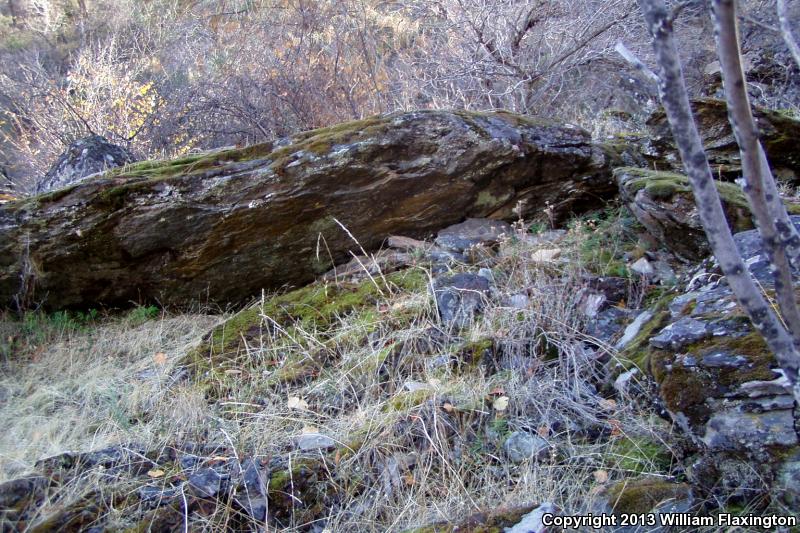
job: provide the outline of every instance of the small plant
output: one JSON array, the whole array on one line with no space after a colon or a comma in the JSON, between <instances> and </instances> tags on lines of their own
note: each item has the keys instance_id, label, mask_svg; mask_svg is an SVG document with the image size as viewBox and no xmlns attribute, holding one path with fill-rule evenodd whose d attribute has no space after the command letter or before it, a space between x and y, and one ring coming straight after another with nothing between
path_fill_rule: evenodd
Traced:
<instances>
[{"instance_id":1,"label":"small plant","mask_svg":"<svg viewBox=\"0 0 800 533\"><path fill-rule=\"evenodd\" d=\"M153 305L147 306L137 306L128 313L126 320L132 325L138 325L154 319L158 318L160 312L159 308Z\"/></svg>"}]
</instances>

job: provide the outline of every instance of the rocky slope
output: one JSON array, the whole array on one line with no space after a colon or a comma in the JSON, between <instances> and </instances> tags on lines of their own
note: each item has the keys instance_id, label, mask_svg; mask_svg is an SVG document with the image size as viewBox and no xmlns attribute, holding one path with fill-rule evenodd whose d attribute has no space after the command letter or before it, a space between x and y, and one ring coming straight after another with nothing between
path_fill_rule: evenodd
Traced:
<instances>
[{"instance_id":1,"label":"rocky slope","mask_svg":"<svg viewBox=\"0 0 800 533\"><path fill-rule=\"evenodd\" d=\"M178 162L143 163L113 171L62 191L0 208L9 230L0 242L9 251L31 243L26 261L5 263L6 291L23 281L37 294L49 289L54 306L129 299L136 290L153 299L162 288L173 302L187 303L203 285L220 301L243 299L260 287L314 282L263 297L223 320L183 350L149 356L130 381L154 381L130 395L149 398L144 409L113 407L114 424L127 425L101 450L36 457L21 476L0 486L3 525L27 530L251 530L265 527L320 532L326 529L429 532L540 531L542 510L560 509L563 514L677 512L707 515L751 512L796 515L800 498L800 445L794 401L775 360L744 317L709 252L683 175L649 169L646 144L595 147L581 130L537 123L503 113L486 115L441 113L395 115L298 136L291 144L217 152ZM747 266L769 296L771 278L743 196L735 183L716 183ZM566 210L587 208L612 187L619 189L618 204L547 231ZM201 423L176 431L162 420L190 403L202 405ZM542 211L536 226L471 216L508 217L519 201L528 201L516 214ZM26 388L8 383L7 405L25 402ZM350 258L356 236L365 247ZM105 430L91 424L92 440ZM69 389L70 404L83 392ZM79 359L86 347L68 352ZM415 239L438 230L435 239Z\"/></svg>"}]
</instances>

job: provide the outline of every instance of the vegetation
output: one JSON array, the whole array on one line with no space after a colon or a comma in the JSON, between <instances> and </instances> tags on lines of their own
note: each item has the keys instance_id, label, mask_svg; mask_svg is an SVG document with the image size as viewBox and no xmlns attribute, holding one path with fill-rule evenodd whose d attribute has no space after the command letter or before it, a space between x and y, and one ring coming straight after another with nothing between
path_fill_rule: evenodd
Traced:
<instances>
[{"instance_id":1,"label":"vegetation","mask_svg":"<svg viewBox=\"0 0 800 533\"><path fill-rule=\"evenodd\" d=\"M395 2L332 0L301 2L265 0L190 1L158 0L8 0L0 3L0 172L9 176L18 193L28 193L69 143L92 132L128 148L140 159L175 157L210 148L270 142L303 131L396 110L427 109L506 110L547 117L559 116L602 135L619 129L616 124L651 111L655 95L614 51L614 43L623 39L635 52L647 54L645 33L635 20L634 0L513 2L502 0L447 0L433 3L414 0ZM695 43L692 77L701 79L710 32L699 7L688 6L675 23L684 41ZM791 111L798 106L776 83L761 90L764 103ZM761 2L747 1L747 14L764 16ZM616 109L597 118L600 111L610 106Z\"/></svg>"},{"instance_id":2,"label":"vegetation","mask_svg":"<svg viewBox=\"0 0 800 533\"><path fill-rule=\"evenodd\" d=\"M47 336L42 344L20 343L6 360L0 388L9 400L0 406L0 479L10 479L30 470L36 460L68 450L132 442L150 451L181 443L201 442L234 450L241 457L270 457L288 462L274 468L267 483L275 518L287 529L324 516L330 529L400 530L460 519L487 509L508 509L494 513L485 527L511 526L524 510L546 500L578 512L597 490L646 474L662 476L672 474L675 435L650 412L624 396L612 401L596 394L598 374L592 354L581 348L583 324L575 295L585 268L581 261L588 239L618 239L619 225L626 226L627 218L618 208L602 214L593 230L586 219L575 222L564 241L560 269L529 259L542 246L528 242L525 231L504 243L492 268L499 292L475 323L462 331L442 327L429 288L430 271L416 267L358 282L320 283L266 298L230 317L171 313L144 306L120 315L99 316ZM90 473L55 492L41 510L41 517L51 516L59 507L103 500L106 510L95 517L117 528L133 527L132 518L144 512L137 498L122 497L116 480L97 481L104 496L84 491L94 474ZM550 458L513 464L504 459L503 442L517 430L545 435L554 448ZM293 443L307 431L323 433L338 443L334 451L308 455L298 452ZM189 515L189 530L212 531L231 516L220 506L210 516ZM17 336L36 337L22 321L5 316L1 327ZM531 301L525 310L503 306L503 295L530 293ZM395 460L399 466L394 482L382 474ZM314 504L296 508L287 491ZM341 511L332 513L321 503L336 500ZM50 328L55 319L41 316L42 328ZM135 494L138 486L127 482L125 494ZM173 479L165 466L163 479Z\"/></svg>"}]
</instances>

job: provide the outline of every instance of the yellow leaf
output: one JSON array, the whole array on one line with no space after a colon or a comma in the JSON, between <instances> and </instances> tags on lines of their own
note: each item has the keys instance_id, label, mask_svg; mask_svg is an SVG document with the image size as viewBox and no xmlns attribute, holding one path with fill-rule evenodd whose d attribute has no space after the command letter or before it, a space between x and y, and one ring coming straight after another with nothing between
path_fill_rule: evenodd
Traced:
<instances>
[{"instance_id":1,"label":"yellow leaf","mask_svg":"<svg viewBox=\"0 0 800 533\"><path fill-rule=\"evenodd\" d=\"M596 482L601 484L607 482L609 478L609 473L605 470L600 469L593 472L593 475Z\"/></svg>"},{"instance_id":2,"label":"yellow leaf","mask_svg":"<svg viewBox=\"0 0 800 533\"><path fill-rule=\"evenodd\" d=\"M147 475L151 478L159 478L164 476L165 472L162 470L155 469L147 472Z\"/></svg>"},{"instance_id":3,"label":"yellow leaf","mask_svg":"<svg viewBox=\"0 0 800 533\"><path fill-rule=\"evenodd\" d=\"M504 411L508 408L509 398L506 396L501 396L493 401L493 406L495 410L500 411Z\"/></svg>"},{"instance_id":4,"label":"yellow leaf","mask_svg":"<svg viewBox=\"0 0 800 533\"><path fill-rule=\"evenodd\" d=\"M309 405L307 402L299 397L293 396L288 397L287 406L290 410L291 409L307 410Z\"/></svg>"}]
</instances>

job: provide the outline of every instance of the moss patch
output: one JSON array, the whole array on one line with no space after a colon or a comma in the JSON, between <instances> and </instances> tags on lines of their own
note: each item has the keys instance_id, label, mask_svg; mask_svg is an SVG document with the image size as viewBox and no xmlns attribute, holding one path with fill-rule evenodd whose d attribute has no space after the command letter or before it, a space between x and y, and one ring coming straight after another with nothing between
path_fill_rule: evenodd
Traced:
<instances>
[{"instance_id":1,"label":"moss patch","mask_svg":"<svg viewBox=\"0 0 800 533\"><path fill-rule=\"evenodd\" d=\"M661 479L647 478L643 478L635 480L619 482L610 488L608 492L608 498L615 514L635 514L646 513L652 510L662 502L667 500L684 498L688 496L690 491L688 485L668 482Z\"/></svg>"},{"instance_id":2,"label":"moss patch","mask_svg":"<svg viewBox=\"0 0 800 533\"><path fill-rule=\"evenodd\" d=\"M656 471L665 473L669 471L672 459L672 455L662 443L646 436L630 436L626 435L614 441L610 449L610 460L612 465L625 471L634 472L639 474Z\"/></svg>"}]
</instances>

